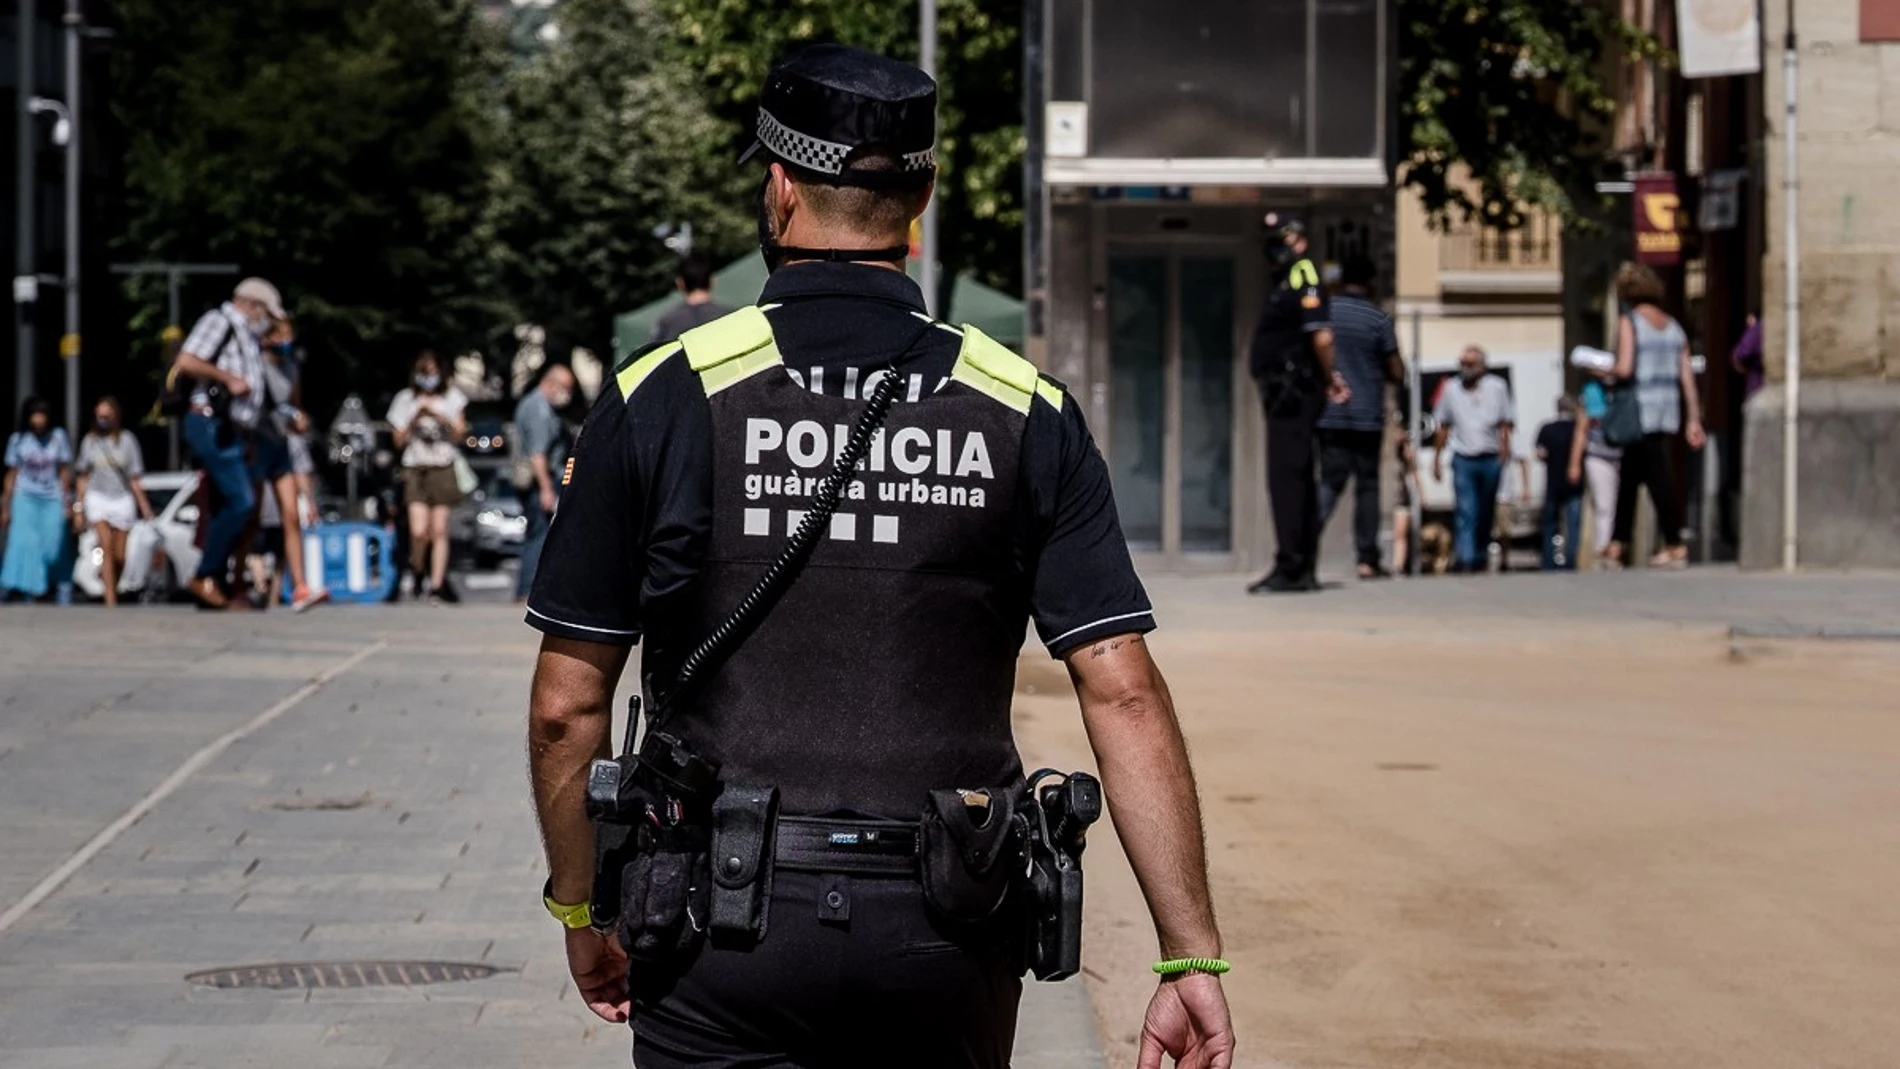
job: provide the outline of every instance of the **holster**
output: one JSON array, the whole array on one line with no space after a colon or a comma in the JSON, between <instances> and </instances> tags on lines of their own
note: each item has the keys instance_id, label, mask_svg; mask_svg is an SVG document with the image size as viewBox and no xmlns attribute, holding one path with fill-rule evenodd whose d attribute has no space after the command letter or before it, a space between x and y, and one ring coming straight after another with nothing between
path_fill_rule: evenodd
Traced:
<instances>
[{"instance_id":1,"label":"holster","mask_svg":"<svg viewBox=\"0 0 1900 1069\"><path fill-rule=\"evenodd\" d=\"M1004 789L972 792L951 789L929 791L920 826L919 868L925 902L941 918L955 923L973 923L990 918L1003 908L1016 875L1023 870L1026 828L1017 811L1016 792Z\"/></svg>"},{"instance_id":2,"label":"holster","mask_svg":"<svg viewBox=\"0 0 1900 1069\"><path fill-rule=\"evenodd\" d=\"M749 945L763 939L767 931L773 871L773 833L776 822L778 794L775 787L727 783L713 804L711 836L712 880L710 911L710 932L715 943Z\"/></svg>"}]
</instances>

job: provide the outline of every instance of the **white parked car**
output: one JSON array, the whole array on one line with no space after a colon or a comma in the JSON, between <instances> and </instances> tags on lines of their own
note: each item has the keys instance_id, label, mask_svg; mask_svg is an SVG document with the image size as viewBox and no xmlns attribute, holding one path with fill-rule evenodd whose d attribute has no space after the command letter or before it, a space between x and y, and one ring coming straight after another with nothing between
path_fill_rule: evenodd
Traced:
<instances>
[{"instance_id":1,"label":"white parked car","mask_svg":"<svg viewBox=\"0 0 1900 1069\"><path fill-rule=\"evenodd\" d=\"M155 521L137 525L128 538L126 566L118 584L120 595L136 594L141 602L169 601L181 587L181 582L195 572L201 554L194 541L200 511L194 500L200 477L198 472L147 472L139 480L154 511ZM102 553L95 533L89 526L78 539L73 583L89 597L103 598Z\"/></svg>"}]
</instances>

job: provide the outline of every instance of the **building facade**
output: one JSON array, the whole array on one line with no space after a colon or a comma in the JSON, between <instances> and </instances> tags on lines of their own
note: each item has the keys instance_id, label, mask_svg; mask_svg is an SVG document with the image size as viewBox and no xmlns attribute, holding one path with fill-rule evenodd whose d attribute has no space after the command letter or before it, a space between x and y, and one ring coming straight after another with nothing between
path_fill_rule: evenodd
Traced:
<instances>
[{"instance_id":1,"label":"building facade","mask_svg":"<svg viewBox=\"0 0 1900 1069\"><path fill-rule=\"evenodd\" d=\"M1747 567L1774 567L1783 563L1783 425L1786 412L1789 318L1783 300L1789 251L1782 224L1788 203L1783 146L1786 119L1782 51L1789 5L1793 9L1798 50L1796 169L1800 375L1795 546L1800 564L1816 566L1900 567L1900 209L1891 194L1892 175L1900 171L1900 5L1887 0L1799 0L1764 5L1765 234L1763 323L1769 384L1747 403L1745 426L1741 561Z\"/></svg>"}]
</instances>

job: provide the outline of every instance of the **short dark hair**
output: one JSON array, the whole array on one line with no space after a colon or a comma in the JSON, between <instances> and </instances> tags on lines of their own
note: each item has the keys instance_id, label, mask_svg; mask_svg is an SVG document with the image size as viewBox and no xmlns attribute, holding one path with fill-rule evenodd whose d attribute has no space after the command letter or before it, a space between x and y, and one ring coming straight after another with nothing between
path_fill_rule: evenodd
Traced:
<instances>
[{"instance_id":1,"label":"short dark hair","mask_svg":"<svg viewBox=\"0 0 1900 1069\"><path fill-rule=\"evenodd\" d=\"M1341 285L1346 286L1354 286L1371 290L1377 278L1377 270L1370 258L1362 254L1356 253L1347 257L1341 268Z\"/></svg>"},{"instance_id":2,"label":"short dark hair","mask_svg":"<svg viewBox=\"0 0 1900 1069\"><path fill-rule=\"evenodd\" d=\"M805 200L819 221L828 225L856 231L883 233L907 231L911 222L921 214L926 202L926 190L922 188L868 188L827 184L814 179L809 173L793 168L791 172L800 185ZM880 146L858 149L845 163L845 170L881 173L900 171L902 162L895 152Z\"/></svg>"},{"instance_id":3,"label":"short dark hair","mask_svg":"<svg viewBox=\"0 0 1900 1069\"><path fill-rule=\"evenodd\" d=\"M690 292L710 290L712 281L713 269L710 259L701 253L691 253L681 261L676 276L681 286Z\"/></svg>"}]
</instances>

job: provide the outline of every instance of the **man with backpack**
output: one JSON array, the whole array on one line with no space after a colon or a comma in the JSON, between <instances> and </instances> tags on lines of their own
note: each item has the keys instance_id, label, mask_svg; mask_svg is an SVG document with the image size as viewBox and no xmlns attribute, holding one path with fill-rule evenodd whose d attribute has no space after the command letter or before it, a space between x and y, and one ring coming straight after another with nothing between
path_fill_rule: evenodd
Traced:
<instances>
[{"instance_id":1,"label":"man with backpack","mask_svg":"<svg viewBox=\"0 0 1900 1069\"><path fill-rule=\"evenodd\" d=\"M249 523L256 504L250 461L250 439L263 411L265 375L259 342L275 322L287 318L278 290L268 281L254 277L241 281L231 299L201 316L184 342L173 366L174 375L194 380L185 403L183 433L213 489L211 514L198 567L186 589L203 607L217 609L246 605L242 599L228 599L223 588L233 547Z\"/></svg>"}]
</instances>

